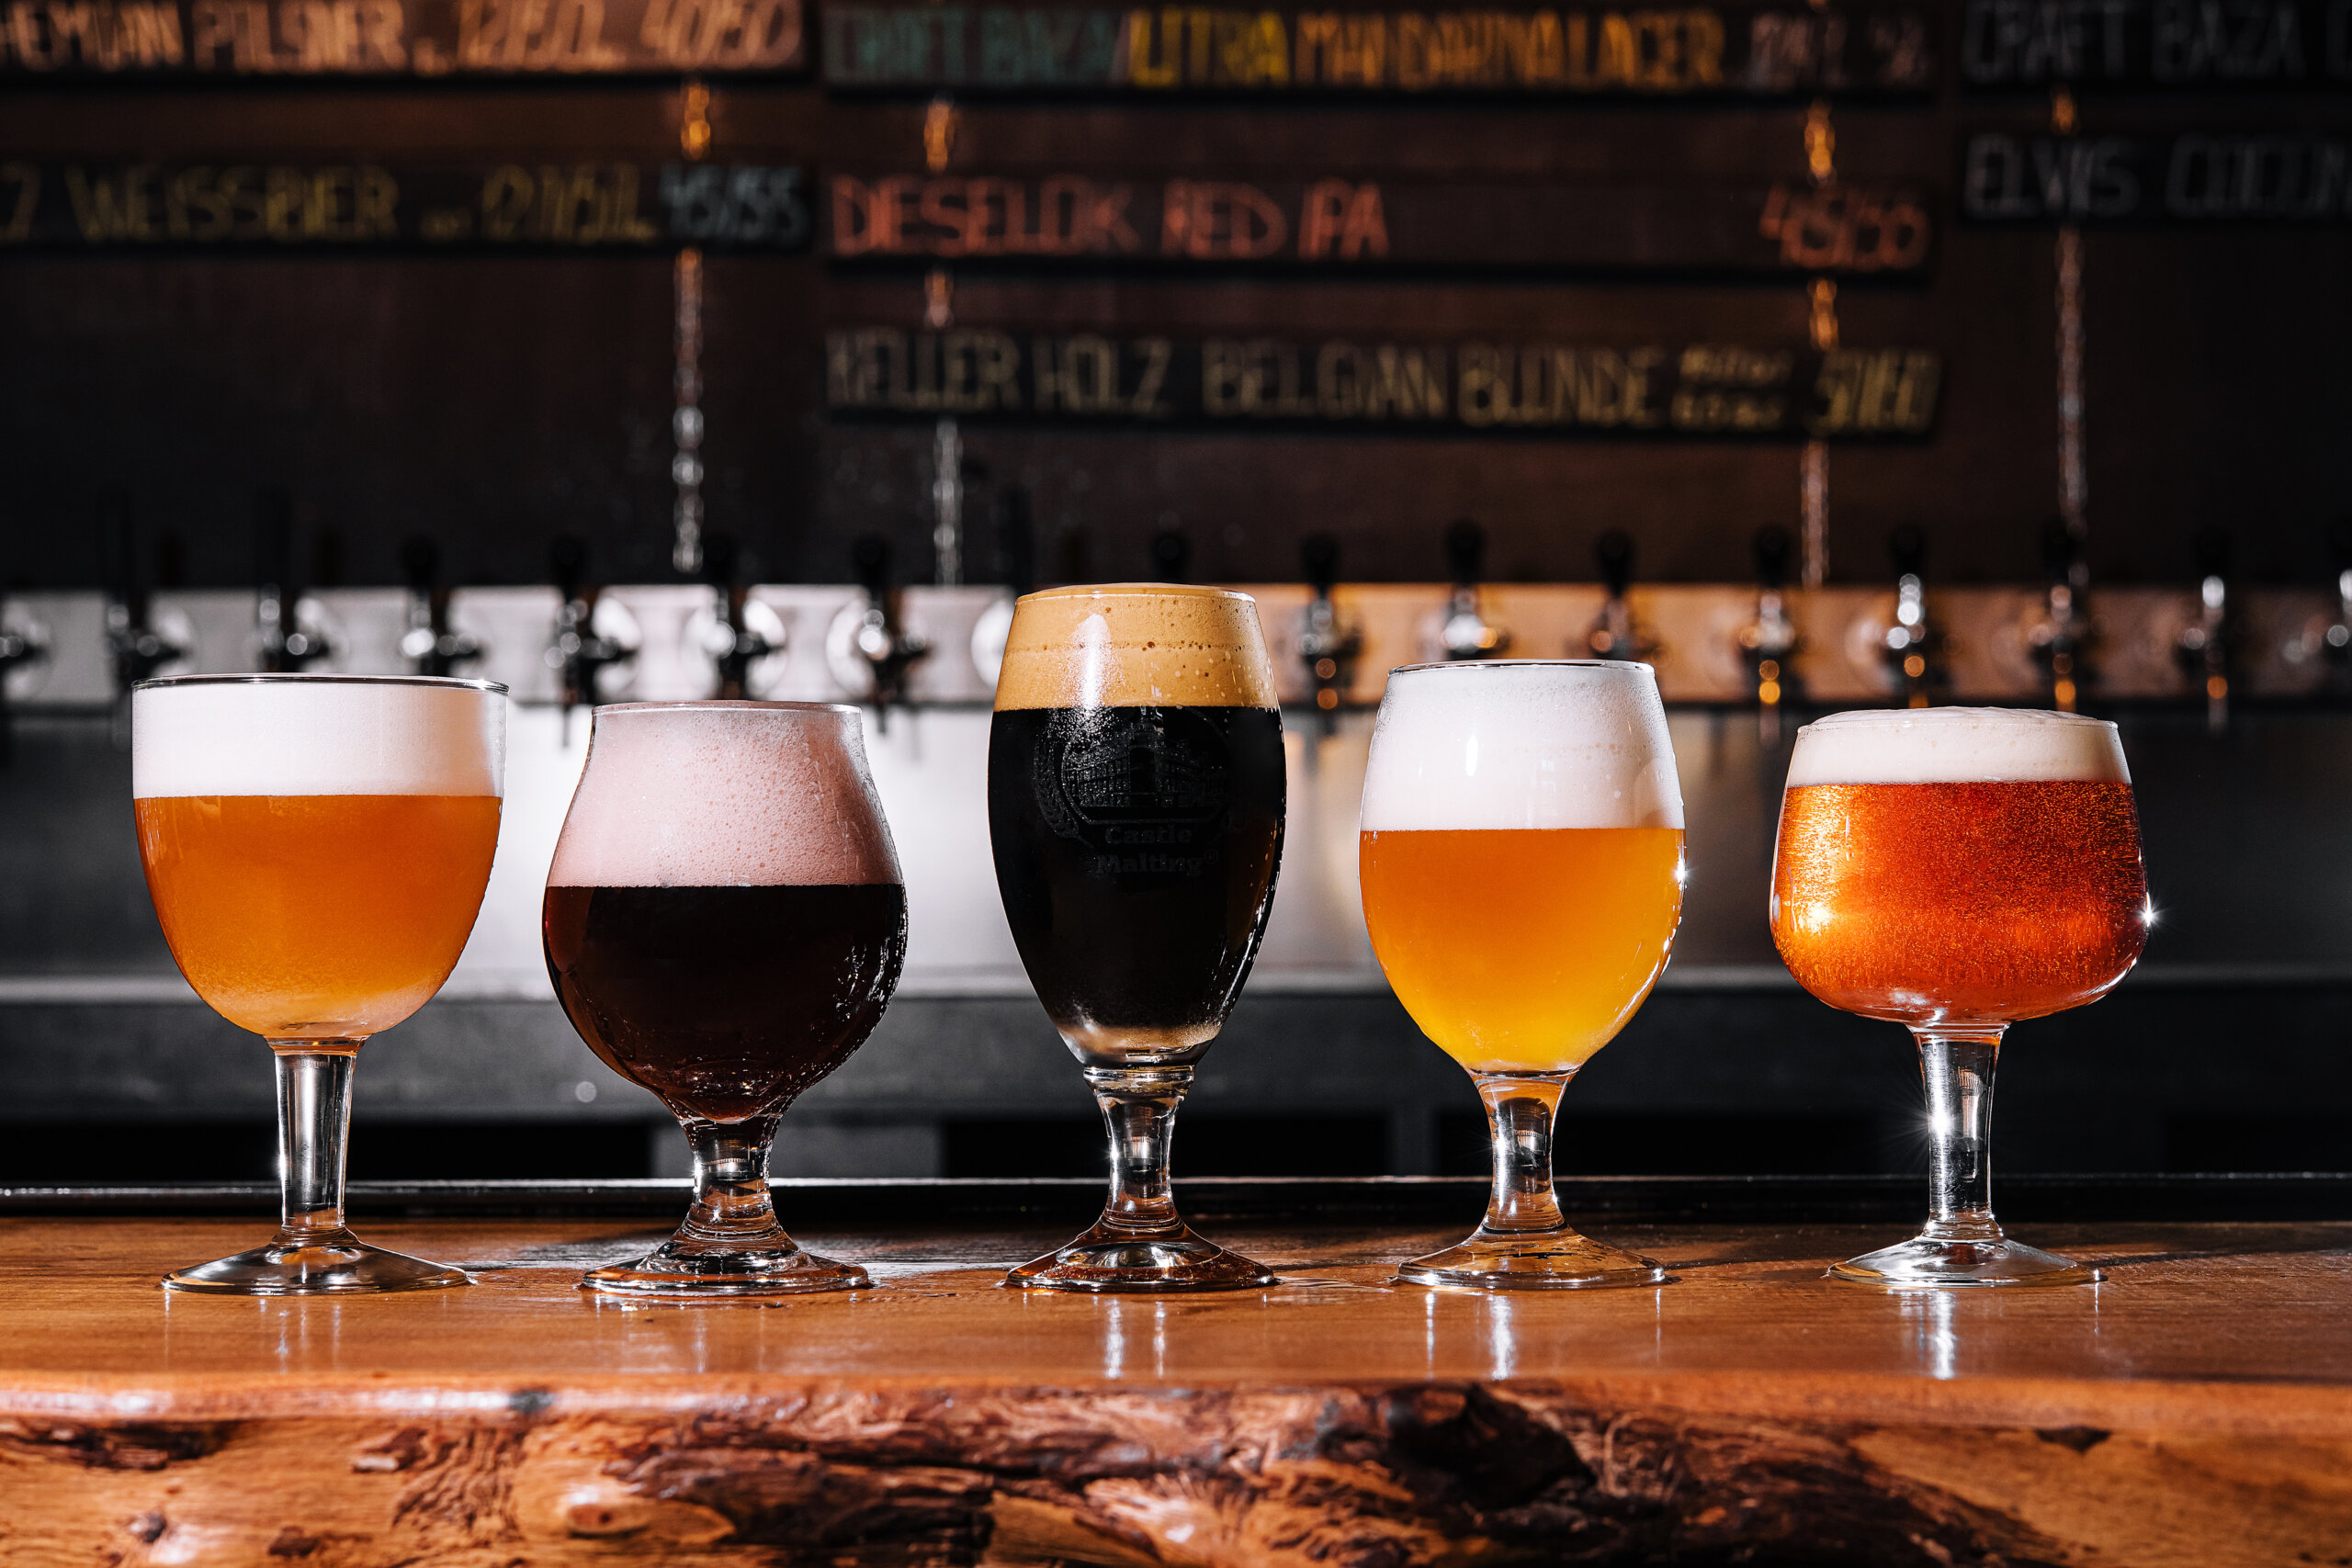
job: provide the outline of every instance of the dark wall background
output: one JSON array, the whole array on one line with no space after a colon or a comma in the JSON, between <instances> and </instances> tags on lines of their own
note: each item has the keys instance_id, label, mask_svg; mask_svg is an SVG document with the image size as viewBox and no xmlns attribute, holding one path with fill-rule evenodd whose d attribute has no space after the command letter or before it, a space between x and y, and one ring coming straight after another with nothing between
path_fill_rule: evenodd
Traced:
<instances>
[{"instance_id":1,"label":"dark wall background","mask_svg":"<svg viewBox=\"0 0 2352 1568\"><path fill-rule=\"evenodd\" d=\"M586 535L608 580L668 576L671 273L662 258L188 255L0 257L0 580L62 587L100 581L92 520L107 491L127 494L143 530L181 535L190 585L249 581L254 492L290 487L308 536L336 536L312 576L391 583L405 536L437 534L454 581L535 581L556 532ZM1172 523L1193 537L1197 575L1238 581L1294 576L1300 535L1340 531L1351 577L1413 581L1439 574L1438 528L1464 513L1489 525L1497 577L1589 578L1593 536L1618 525L1638 536L1643 576L1689 581L1744 578L1755 526L1797 520L1795 445L970 427L969 450L1034 495L1047 576L1140 575L1150 533ZM2103 581L2185 578L2195 529L2227 525L2249 577L2316 582L2332 570L2325 525L2352 508L2352 393L2338 366L2352 337L2352 228L2092 231L2086 240L2092 570ZM2052 238L2047 231L1967 229L1951 212L1963 131L2042 127L2047 100L1963 95L1946 38L1941 96L1921 105L1837 108L1840 175L1930 180L1939 193L1939 259L1926 284L1845 285L1838 309L1848 344L1924 344L1949 355L1944 410L1928 442L1834 450L1831 578L1880 577L1891 525L1922 524L1944 581L2031 580L2056 491ZM1803 178L1802 106L1210 103L964 104L955 166L995 172L1498 174L1657 181ZM887 531L918 570L928 558L929 431L830 422L822 407L822 326L920 321L920 273L846 274L808 255L709 261L706 363L709 523L743 541L749 571L769 581L842 581L854 535ZM675 85L24 89L0 95L0 151L12 157L672 157L677 144ZM1804 342L1803 281L1221 279L992 273L959 280L959 323L1362 333ZM919 169L922 103L831 98L817 84L715 84L713 159ZM2345 130L2352 114L2342 96L2085 94L2084 130Z\"/></svg>"}]
</instances>

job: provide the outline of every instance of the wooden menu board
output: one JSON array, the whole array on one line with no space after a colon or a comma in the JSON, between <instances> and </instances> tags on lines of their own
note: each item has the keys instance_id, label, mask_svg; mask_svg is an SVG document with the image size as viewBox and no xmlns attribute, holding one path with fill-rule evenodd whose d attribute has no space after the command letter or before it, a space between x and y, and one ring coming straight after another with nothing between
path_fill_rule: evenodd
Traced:
<instances>
[{"instance_id":1,"label":"wooden menu board","mask_svg":"<svg viewBox=\"0 0 2352 1568\"><path fill-rule=\"evenodd\" d=\"M280 77L531 77L694 72L710 73L792 72L806 63L802 0L0 0L0 75L41 78L174 76L255 80Z\"/></svg>"},{"instance_id":2,"label":"wooden menu board","mask_svg":"<svg viewBox=\"0 0 2352 1568\"><path fill-rule=\"evenodd\" d=\"M2204 226L2237 223L2342 224L2352 220L2352 136L2286 131L2185 131L2165 135L2027 136L1987 130L1968 135L1963 143L1958 205L1961 217L1978 222L2165 223Z\"/></svg>"},{"instance_id":3,"label":"wooden menu board","mask_svg":"<svg viewBox=\"0 0 2352 1568\"><path fill-rule=\"evenodd\" d=\"M508 159L458 166L389 166L371 162L61 163L0 162L0 251L189 248L330 251L405 248L641 252L688 245L786 253L805 248L812 230L802 170L788 165L602 162L553 163Z\"/></svg>"},{"instance_id":4,"label":"wooden menu board","mask_svg":"<svg viewBox=\"0 0 2352 1568\"><path fill-rule=\"evenodd\" d=\"M1575 185L1468 179L1354 178L1309 171L1272 181L1207 177L1153 180L1073 172L1032 177L919 174L829 175L825 252L838 261L1011 262L1025 265L1326 267L1353 272L1395 268L1918 275L1930 259L1932 200L1920 186L1883 185L1815 187L1798 182L1734 186Z\"/></svg>"},{"instance_id":5,"label":"wooden menu board","mask_svg":"<svg viewBox=\"0 0 2352 1568\"><path fill-rule=\"evenodd\" d=\"M2352 88L2352 7L2343 0L1965 0L1958 30L1957 75L1970 88L2037 88L2054 85L2237 91L2270 88Z\"/></svg>"},{"instance_id":6,"label":"wooden menu board","mask_svg":"<svg viewBox=\"0 0 2352 1568\"><path fill-rule=\"evenodd\" d=\"M1777 96L1793 94L1913 95L1932 89L1937 73L1928 11L1918 6L1831 6L1794 3L1661 6L1272 6L1260 8L1091 4L966 5L926 0L843 0L822 9L824 80L834 88L1276 96L1347 94L1680 96Z\"/></svg>"},{"instance_id":7,"label":"wooden menu board","mask_svg":"<svg viewBox=\"0 0 2352 1568\"><path fill-rule=\"evenodd\" d=\"M1720 344L1609 345L1538 341L1398 341L1161 336L969 328L933 333L878 326L832 329L826 335L828 407L842 414L1211 425L1229 429L1351 428L1401 433L1704 437L1859 438L1924 435L1933 424L1944 369L1939 354L1919 348L1804 349Z\"/></svg>"}]
</instances>

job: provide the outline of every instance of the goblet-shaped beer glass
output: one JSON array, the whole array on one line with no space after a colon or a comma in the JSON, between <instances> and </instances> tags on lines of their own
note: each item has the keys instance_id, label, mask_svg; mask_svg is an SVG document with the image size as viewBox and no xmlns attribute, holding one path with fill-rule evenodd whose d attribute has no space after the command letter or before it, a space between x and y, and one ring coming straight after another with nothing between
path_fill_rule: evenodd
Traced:
<instances>
[{"instance_id":1,"label":"goblet-shaped beer glass","mask_svg":"<svg viewBox=\"0 0 2352 1568\"><path fill-rule=\"evenodd\" d=\"M1403 1282L1489 1289L1552 1289L1661 1284L1660 1266L1580 1235L1561 1217L1552 1175L1552 1135L1559 1100L1567 1082L1633 1016L1666 964L1679 918L1684 874L1683 818L1679 779L1653 671L1640 664L1589 660L1464 662L1408 667L1391 671L1371 743L1360 825L1360 871L1364 911L1374 948L1398 998L1425 1033L1469 1071L1486 1105L1493 1141L1493 1186L1486 1221L1461 1245L1403 1265Z\"/></svg>"},{"instance_id":2,"label":"goblet-shaped beer glass","mask_svg":"<svg viewBox=\"0 0 2352 1568\"><path fill-rule=\"evenodd\" d=\"M1930 1220L1917 1238L1835 1266L1833 1277L1894 1288L2089 1283L2097 1271L2005 1237L1991 1211L1989 1129L1996 1055L2008 1024L2079 1006L2107 992L2133 966L2144 944L2148 906L2134 804L2117 728L2105 721L2043 711L1943 708L1838 713L1804 728L1795 740L1781 811L1770 910L1778 952L1804 988L1838 1010L1908 1025L1920 1049L1930 1145Z\"/></svg>"},{"instance_id":3,"label":"goblet-shaped beer glass","mask_svg":"<svg viewBox=\"0 0 2352 1568\"><path fill-rule=\"evenodd\" d=\"M1266 924L1281 851L1286 792L1281 721L1253 599L1223 591L1154 583L1057 589L1018 600L997 690L989 760L989 829L1001 895L1020 954L1038 997L1092 1086L1110 1134L1111 1192L1099 1224L1063 1247L1011 1271L1011 1284L1091 1292L1212 1290L1272 1284L1267 1269L1198 1236L1177 1215L1170 1186L1170 1142L1176 1108L1238 996Z\"/></svg>"},{"instance_id":4,"label":"goblet-shaped beer glass","mask_svg":"<svg viewBox=\"0 0 2352 1568\"><path fill-rule=\"evenodd\" d=\"M446 982L471 931L490 874L500 821L505 718L503 686L446 679L258 675L180 677L141 682L132 693L134 807L146 879L164 936L187 982L216 1012L267 1040L277 1062L282 1223L268 1245L167 1276L171 1290L261 1295L366 1293L469 1284L463 1271L374 1247L356 1240L344 1224L345 1150L355 1057L367 1038L408 1018Z\"/></svg>"},{"instance_id":5,"label":"goblet-shaped beer glass","mask_svg":"<svg viewBox=\"0 0 2352 1568\"><path fill-rule=\"evenodd\" d=\"M692 1146L695 1198L673 1238L642 1258L590 1271L582 1286L611 1294L688 1299L779 1294L866 1286L865 1270L804 1252L778 1224L766 1179L770 1144L790 1102L848 1059L878 1022L899 976L906 942L906 897L895 852L867 768L858 710L842 705L741 702L616 705L594 709L589 754L555 852L544 900L544 948L551 977L570 1021L606 1066L658 1096L678 1119Z\"/></svg>"}]
</instances>

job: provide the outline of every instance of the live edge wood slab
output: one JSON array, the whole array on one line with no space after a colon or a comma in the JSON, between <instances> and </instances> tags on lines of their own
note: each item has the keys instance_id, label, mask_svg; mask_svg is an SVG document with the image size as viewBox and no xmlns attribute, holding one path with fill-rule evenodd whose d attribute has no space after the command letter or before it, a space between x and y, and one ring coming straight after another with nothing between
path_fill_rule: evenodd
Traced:
<instances>
[{"instance_id":1,"label":"live edge wood slab","mask_svg":"<svg viewBox=\"0 0 2352 1568\"><path fill-rule=\"evenodd\" d=\"M1284 1276L1279 1289L1221 1297L1082 1298L998 1290L999 1270L1059 1236L1008 1228L804 1235L812 1247L867 1263L874 1290L759 1306L621 1308L574 1290L580 1269L642 1247L651 1230L633 1221L379 1221L370 1238L476 1270L475 1288L418 1296L291 1303L166 1296L160 1274L256 1239L254 1220L0 1219L0 1563L553 1566L639 1559L673 1564L1446 1564L1487 1562L2352 1564L2352 1224L2031 1226L2030 1239L2100 1260L2109 1281L2098 1289L1898 1298L1823 1280L1826 1262L1894 1235L1888 1227L1593 1227L1670 1263L1678 1281L1657 1291L1484 1297L1385 1286L1387 1265L1456 1235L1411 1224L1217 1227Z\"/></svg>"}]
</instances>

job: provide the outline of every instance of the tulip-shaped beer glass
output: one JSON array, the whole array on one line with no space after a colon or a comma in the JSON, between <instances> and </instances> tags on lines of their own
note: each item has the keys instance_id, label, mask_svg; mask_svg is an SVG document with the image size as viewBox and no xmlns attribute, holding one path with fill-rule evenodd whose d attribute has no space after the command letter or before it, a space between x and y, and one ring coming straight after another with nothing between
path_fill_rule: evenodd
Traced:
<instances>
[{"instance_id":1,"label":"tulip-shaped beer glass","mask_svg":"<svg viewBox=\"0 0 2352 1568\"><path fill-rule=\"evenodd\" d=\"M2144 944L2148 907L2134 802L2115 725L2045 711L1941 708L1837 713L1804 728L1795 740L1781 816L1770 913L1776 947L1792 974L1813 995L1841 1010L1907 1025L1918 1043L1928 1108L1930 1220L1917 1238L1835 1266L1833 1277L1894 1288L2095 1283L2097 1271L2005 1237L1991 1211L1989 1132L1996 1059L2007 1025L2082 1005L2107 992L2133 966Z\"/></svg>"},{"instance_id":2,"label":"tulip-shaped beer glass","mask_svg":"<svg viewBox=\"0 0 2352 1568\"><path fill-rule=\"evenodd\" d=\"M1093 1292L1241 1289L1273 1282L1263 1267L1194 1235L1177 1214L1170 1185L1170 1142L1177 1106L1238 996L1264 930L1282 848L1286 778L1280 716L1253 599L1224 591L1156 583L1060 588L1018 600L997 691L988 764L991 846L1003 907L1032 986L1093 1089L1110 1133L1111 1192L1098 1224L1066 1246L1012 1271L1010 1284Z\"/></svg>"},{"instance_id":3,"label":"tulip-shaped beer glass","mask_svg":"<svg viewBox=\"0 0 2352 1568\"><path fill-rule=\"evenodd\" d=\"M176 962L196 993L230 1021L262 1035L276 1053L283 1223L268 1245L167 1277L171 1290L261 1295L366 1293L469 1284L463 1271L367 1246L344 1224L345 1158L355 1057L368 1038L405 1020L435 993L452 971L476 919L490 873L500 824L505 716L504 687L447 679L258 675L182 677L141 682L132 694L134 806L144 871L159 920Z\"/></svg>"},{"instance_id":4,"label":"tulip-shaped beer glass","mask_svg":"<svg viewBox=\"0 0 2352 1568\"><path fill-rule=\"evenodd\" d=\"M671 1240L641 1259L592 1270L582 1286L612 1295L686 1299L768 1295L866 1286L865 1271L802 1251L777 1222L767 1180L768 1153L781 1116L797 1096L842 1065L870 1035L898 983L906 943L906 899L897 858L867 768L858 710L842 705L702 701L597 707L588 757L556 850L544 898L544 953L562 1007L585 1042L612 1069L654 1093L679 1120L693 1150L695 1193L688 1215Z\"/></svg>"},{"instance_id":5,"label":"tulip-shaped beer glass","mask_svg":"<svg viewBox=\"0 0 2352 1568\"><path fill-rule=\"evenodd\" d=\"M1487 1219L1465 1243L1403 1266L1404 1282L1489 1289L1546 1289L1661 1284L1659 1265L1589 1240L1568 1226L1559 1212L1552 1174L1552 1133L1560 1095L1576 1072L1632 1018L1667 963L1681 908L1684 836L1679 779L1653 671L1632 662L1527 660L1427 664L1391 671L1372 741L1359 827L1363 907L1375 953L1398 998L1425 1033L1472 1074L1487 1111L1493 1140L1493 1187Z\"/></svg>"}]
</instances>

